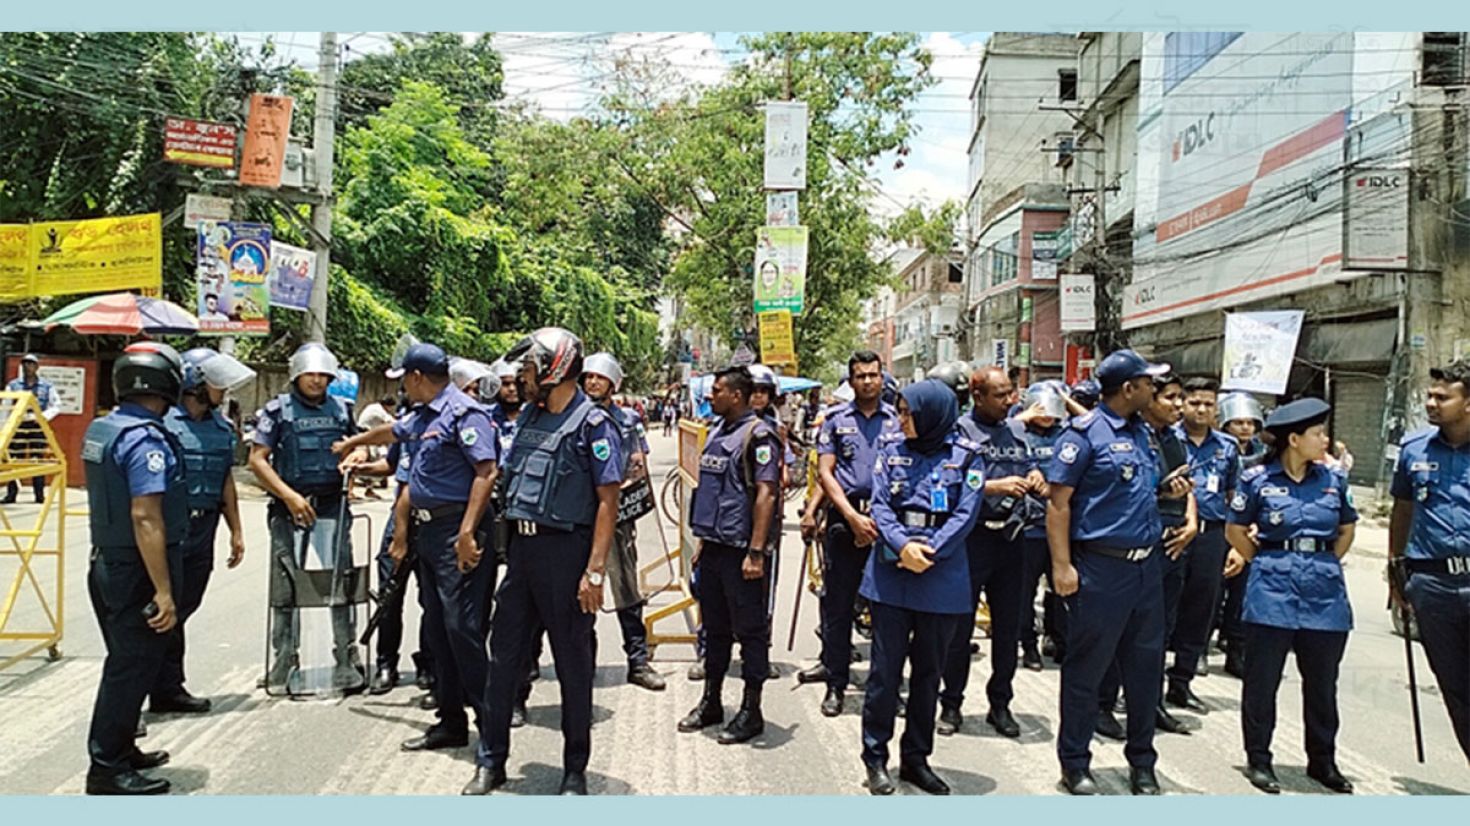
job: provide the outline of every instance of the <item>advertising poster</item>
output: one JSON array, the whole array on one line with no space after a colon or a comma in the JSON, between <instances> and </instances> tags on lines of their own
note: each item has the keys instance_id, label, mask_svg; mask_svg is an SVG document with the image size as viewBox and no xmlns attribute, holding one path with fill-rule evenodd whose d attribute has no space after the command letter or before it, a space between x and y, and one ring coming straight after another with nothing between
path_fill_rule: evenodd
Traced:
<instances>
[{"instance_id":1,"label":"advertising poster","mask_svg":"<svg viewBox=\"0 0 1470 826\"><path fill-rule=\"evenodd\" d=\"M1304 316L1301 310L1226 314L1226 324L1221 389L1280 395L1285 392Z\"/></svg>"},{"instance_id":2,"label":"advertising poster","mask_svg":"<svg viewBox=\"0 0 1470 826\"><path fill-rule=\"evenodd\" d=\"M764 105L765 117L764 189L773 190L801 190L806 188L806 165L808 122L809 115L807 103L792 101L767 101Z\"/></svg>"},{"instance_id":3,"label":"advertising poster","mask_svg":"<svg viewBox=\"0 0 1470 826\"><path fill-rule=\"evenodd\" d=\"M237 130L233 125L173 117L167 117L165 121L164 148L164 159L171 163L221 169L230 169L234 168L237 137Z\"/></svg>"},{"instance_id":4,"label":"advertising poster","mask_svg":"<svg viewBox=\"0 0 1470 826\"><path fill-rule=\"evenodd\" d=\"M198 231L197 275L198 283L197 313L200 334L249 335L265 335L269 333L268 310L270 305L267 278L270 266L271 234L269 225L235 222L202 222Z\"/></svg>"},{"instance_id":5,"label":"advertising poster","mask_svg":"<svg viewBox=\"0 0 1470 826\"><path fill-rule=\"evenodd\" d=\"M791 313L784 310L769 311L758 314L761 363L769 365L793 365L797 362L794 346L794 333Z\"/></svg>"},{"instance_id":6,"label":"advertising poster","mask_svg":"<svg viewBox=\"0 0 1470 826\"><path fill-rule=\"evenodd\" d=\"M16 301L30 296L30 269L28 265L28 252L29 230L27 225L21 224L0 225L0 301Z\"/></svg>"},{"instance_id":7,"label":"advertising poster","mask_svg":"<svg viewBox=\"0 0 1470 826\"><path fill-rule=\"evenodd\" d=\"M1060 328L1062 332L1089 332L1095 330L1095 291L1094 276L1090 274L1069 274L1060 276Z\"/></svg>"},{"instance_id":8,"label":"advertising poster","mask_svg":"<svg viewBox=\"0 0 1470 826\"><path fill-rule=\"evenodd\" d=\"M251 96L246 135L240 161L239 180L241 185L273 189L280 187L282 172L289 134L293 99L289 97L256 93Z\"/></svg>"},{"instance_id":9,"label":"advertising poster","mask_svg":"<svg viewBox=\"0 0 1470 826\"><path fill-rule=\"evenodd\" d=\"M318 255L313 251L272 240L271 245L269 290L271 307L303 312L308 310Z\"/></svg>"},{"instance_id":10,"label":"advertising poster","mask_svg":"<svg viewBox=\"0 0 1470 826\"><path fill-rule=\"evenodd\" d=\"M758 313L784 309L796 316L803 312L808 243L808 227L762 227L757 230L754 270L755 275L754 296L754 310Z\"/></svg>"},{"instance_id":11,"label":"advertising poster","mask_svg":"<svg viewBox=\"0 0 1470 826\"><path fill-rule=\"evenodd\" d=\"M161 217L158 212L138 215L109 217L71 221L47 221L29 224L29 265L33 280L30 286L32 295L48 296L161 288L162 264Z\"/></svg>"}]
</instances>

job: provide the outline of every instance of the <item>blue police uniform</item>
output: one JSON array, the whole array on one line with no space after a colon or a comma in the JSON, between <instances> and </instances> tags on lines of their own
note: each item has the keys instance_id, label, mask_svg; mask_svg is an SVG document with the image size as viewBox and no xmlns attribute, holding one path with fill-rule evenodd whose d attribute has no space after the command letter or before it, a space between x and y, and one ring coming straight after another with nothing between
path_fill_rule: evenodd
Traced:
<instances>
[{"instance_id":1,"label":"blue police uniform","mask_svg":"<svg viewBox=\"0 0 1470 826\"><path fill-rule=\"evenodd\" d=\"M1129 698L1125 756L1133 768L1152 768L1158 758L1153 743L1164 642L1164 610L1161 556L1156 550L1163 530L1156 499L1160 467L1147 425L1137 415L1125 420L1103 402L1091 412L1073 420L1059 441L1047 474L1049 484L1071 487L1071 556L1079 581L1078 591L1067 598L1070 610L1066 656L1062 664L1061 713L1057 751L1064 771L1088 770L1091 756L1089 746L1099 710L1099 693L1105 674L1116 658L1121 668L1123 689Z\"/></svg>"},{"instance_id":2,"label":"blue police uniform","mask_svg":"<svg viewBox=\"0 0 1470 826\"><path fill-rule=\"evenodd\" d=\"M828 687L844 691L849 683L852 643L853 608L871 547L856 547L850 526L835 506L827 504L823 578L825 588L820 603L821 664L826 668ZM871 515L873 468L879 452L889 443L903 440L896 412L891 405L879 401L873 415L864 415L853 402L845 403L827 412L817 438L816 454L835 456L834 477L853 508L863 515Z\"/></svg>"},{"instance_id":3,"label":"blue police uniform","mask_svg":"<svg viewBox=\"0 0 1470 826\"><path fill-rule=\"evenodd\" d=\"M1012 686L1018 659L1024 567L1024 496L983 495L976 525L965 546L970 576L970 614L973 618L983 589L990 615L991 675L985 690L992 711L1007 709L1013 696ZM974 408L959 418L959 430L979 447L986 479L993 480L1016 476L1025 477L1036 468L1021 422L1008 418L998 422L985 421ZM954 635L945 658L940 702L942 709L957 714L962 705L971 665L969 624Z\"/></svg>"},{"instance_id":4,"label":"blue police uniform","mask_svg":"<svg viewBox=\"0 0 1470 826\"><path fill-rule=\"evenodd\" d=\"M1022 598L1020 628L1021 649L1031 654L1038 651L1038 637L1034 597L1039 583L1044 576L1049 586L1043 597L1043 628L1055 647L1055 660L1061 662L1065 651L1067 614L1060 598L1050 589L1051 575L1050 555L1045 532L1045 500L1034 493L1028 493L1025 505L1029 512L1023 535L1024 572L1021 586ZM1027 426L1024 435L1028 448L1038 467L1045 468L1051 461L1055 452L1055 444L1065 430L1065 424L1058 423L1045 430Z\"/></svg>"},{"instance_id":5,"label":"blue police uniform","mask_svg":"<svg viewBox=\"0 0 1470 826\"><path fill-rule=\"evenodd\" d=\"M488 411L497 429L502 456L508 455L509 451L514 439L517 424L520 420L520 414L512 418L501 403L497 402L488 407ZM524 411L524 406L519 410Z\"/></svg>"},{"instance_id":6,"label":"blue police uniform","mask_svg":"<svg viewBox=\"0 0 1470 826\"><path fill-rule=\"evenodd\" d=\"M519 416L515 440L504 464L510 479L506 493L506 517L512 524L506 576L498 592L491 626L489 679L486 694L490 763L503 768L509 755L511 713L527 667L535 627L545 627L556 663L561 695L564 771L583 772L590 754L591 695L594 666L593 631L596 616L582 612L576 595L591 555L592 533L598 506L597 487L622 482L623 450L617 428L610 417L579 389L560 413L529 404Z\"/></svg>"},{"instance_id":7,"label":"blue police uniform","mask_svg":"<svg viewBox=\"0 0 1470 826\"><path fill-rule=\"evenodd\" d=\"M1306 745L1309 767L1334 766L1335 738L1339 723L1336 696L1337 675L1352 620L1341 563L1333 549L1341 526L1358 521L1344 475L1321 464L1309 464L1301 481L1290 478L1279 459L1243 473L1227 514L1230 524L1258 527L1259 548L1251 560L1243 609L1248 654L1242 697L1242 720L1247 758L1251 766L1271 765L1270 745L1276 721L1276 697L1287 654L1294 652L1302 682Z\"/></svg>"},{"instance_id":8,"label":"blue police uniform","mask_svg":"<svg viewBox=\"0 0 1470 826\"><path fill-rule=\"evenodd\" d=\"M383 610L376 631L376 668L397 672L403 631L403 601L400 597L391 608ZM407 439L391 443L386 450L386 461L393 470L395 484L393 502L409 482L413 456L418 446L418 433L411 433ZM396 525L396 510L390 507L376 558L378 583L380 588L390 580L397 565L389 552ZM433 674L433 657L429 650L425 625L421 623L419 634L419 651L413 655L417 675ZM421 608L426 604L423 584L416 565L410 574L419 582L418 599ZM400 421L412 421L412 410L400 416Z\"/></svg>"},{"instance_id":9,"label":"blue police uniform","mask_svg":"<svg viewBox=\"0 0 1470 826\"><path fill-rule=\"evenodd\" d=\"M24 420L19 426L12 442L12 451L22 455L38 453L45 449L44 433L38 423ZM6 390L14 392L29 392L34 395L39 406L43 411L50 407L54 393L54 386L48 381L38 376L34 384L26 384L23 374L7 383ZM32 481L34 495L37 502L43 502L46 476L35 476ZM19 482L12 481L7 484L6 502L13 502L19 490Z\"/></svg>"},{"instance_id":10,"label":"blue police uniform","mask_svg":"<svg viewBox=\"0 0 1470 826\"><path fill-rule=\"evenodd\" d=\"M213 569L215 539L221 516L225 483L230 476L237 439L233 426L218 410L211 410L201 419L193 419L182 406L175 406L164 416L164 424L180 446L185 468L189 510L188 532L182 551L183 578L175 598L177 610L177 625L169 635L168 653L152 693L154 700L171 698L184 693L185 623L199 607Z\"/></svg>"},{"instance_id":11,"label":"blue police uniform","mask_svg":"<svg viewBox=\"0 0 1470 826\"><path fill-rule=\"evenodd\" d=\"M144 611L156 594L134 537L131 499L161 494L170 587L173 593L182 581L182 547L188 527L188 498L178 444L164 427L163 419L139 404L125 401L107 416L93 421L86 431L82 451L87 480L92 551L88 577L89 594L107 651L88 736L92 776L113 776L131 770L131 760L138 751L134 741L143 700L157 680L168 649L168 637L148 627Z\"/></svg>"},{"instance_id":12,"label":"blue police uniform","mask_svg":"<svg viewBox=\"0 0 1470 826\"><path fill-rule=\"evenodd\" d=\"M1412 526L1404 555L1408 571L1406 595L1414 609L1421 642L1435 674L1461 749L1470 758L1470 444L1448 445L1437 428L1433 427L1411 434L1403 440L1391 487L1393 497L1413 504Z\"/></svg>"},{"instance_id":13,"label":"blue police uniform","mask_svg":"<svg viewBox=\"0 0 1470 826\"><path fill-rule=\"evenodd\" d=\"M1200 660L1205 654L1223 584L1223 568L1228 548L1223 531L1229 497L1236 487L1240 464L1237 439L1212 428L1197 444L1180 423L1174 433L1187 451L1194 487L1199 532L1181 557L1185 564L1184 578L1169 647L1174 653L1174 660L1166 673L1171 686L1188 686Z\"/></svg>"},{"instance_id":14,"label":"blue police uniform","mask_svg":"<svg viewBox=\"0 0 1470 826\"><path fill-rule=\"evenodd\" d=\"M870 602L872 617L872 663L866 686L862 716L862 760L868 767L886 765L896 717L898 693L906 660L910 667L905 729L900 742L900 761L905 765L924 764L933 750L934 724L942 670L951 641L973 622L974 612L966 540L979 516L986 470L978 445L951 427L940 443L926 451L911 440L889 442L880 452L874 468L872 510L882 543L868 558L860 591ZM904 389L911 410L921 405L948 405L951 423L958 415L951 388L936 381L924 381ZM922 542L935 549L931 567L919 575L897 566L901 548L912 540Z\"/></svg>"}]
</instances>

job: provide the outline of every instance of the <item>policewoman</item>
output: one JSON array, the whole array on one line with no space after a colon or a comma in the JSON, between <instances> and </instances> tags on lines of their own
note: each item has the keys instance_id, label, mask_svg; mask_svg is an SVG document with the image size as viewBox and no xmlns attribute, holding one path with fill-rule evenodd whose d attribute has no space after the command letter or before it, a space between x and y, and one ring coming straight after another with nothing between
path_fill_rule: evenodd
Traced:
<instances>
[{"instance_id":1,"label":"policewoman","mask_svg":"<svg viewBox=\"0 0 1470 826\"><path fill-rule=\"evenodd\" d=\"M1132 350L1120 350L1104 358L1094 374L1102 392L1098 407L1074 419L1059 441L1047 474L1050 495L1046 520L1055 589L1070 605L1067 651L1061 674L1061 713L1057 748L1064 786L1072 795L1097 795L1098 787L1090 772L1090 742L1099 713L1099 688L1110 665L1117 660L1128 702L1125 756L1130 766L1130 786L1134 794L1159 794L1153 742L1161 680L1164 634L1162 555L1157 548L1163 532L1156 497L1161 474L1149 427L1139 414L1153 402L1155 378L1168 374L1168 365L1153 365Z\"/></svg>"},{"instance_id":2,"label":"policewoman","mask_svg":"<svg viewBox=\"0 0 1470 826\"><path fill-rule=\"evenodd\" d=\"M92 553L87 582L92 606L101 629L106 652L87 740L90 763L86 778L86 793L104 795L166 794L170 782L138 773L167 763L168 752L140 752L134 743L143 700L156 683L168 649L169 637L177 622L176 587L182 580L182 546L189 528L189 507L181 450L165 426L163 416L178 401L182 383L182 363L177 353L164 344L132 344L114 363L112 382L119 405L108 415L92 422L85 433L82 456L86 471Z\"/></svg>"},{"instance_id":3,"label":"policewoman","mask_svg":"<svg viewBox=\"0 0 1470 826\"><path fill-rule=\"evenodd\" d=\"M236 568L243 558L245 546L232 472L237 437L232 424L218 411L226 392L255 378L255 372L231 356L206 348L195 348L181 355L184 364L181 401L165 415L165 425L178 442L186 470L189 511L188 534L183 547L183 577L178 594L178 625L169 638L169 650L150 698L150 712L204 713L210 710L210 700L191 695L184 687L185 624L200 605L214 566L215 537L222 517L231 534L228 568Z\"/></svg>"},{"instance_id":4,"label":"policewoman","mask_svg":"<svg viewBox=\"0 0 1470 826\"><path fill-rule=\"evenodd\" d=\"M1425 408L1430 427L1404 438L1391 490L1395 501L1390 524L1390 556L1405 570L1406 578L1391 578L1391 582L1407 580L1404 594L1394 590L1393 599L1400 604L1406 597L1413 610L1422 644L1437 679L1460 747L1470 759L1470 360L1459 360L1445 368L1432 370Z\"/></svg>"},{"instance_id":5,"label":"policewoman","mask_svg":"<svg viewBox=\"0 0 1470 826\"><path fill-rule=\"evenodd\" d=\"M593 626L601 604L607 562L614 535L623 467L623 447L615 422L577 386L583 367L583 342L564 328L547 327L524 338L504 356L508 363L519 363L518 388L528 407L519 416L516 436L505 464L509 479L505 501L510 533L507 571L496 596L490 636L490 664L486 703L489 715L489 766L481 765L463 793L483 795L506 781L512 711L527 668L535 628L545 627L557 666L564 748L561 794L582 795L587 793L585 771L590 752L594 658Z\"/></svg>"},{"instance_id":6,"label":"policewoman","mask_svg":"<svg viewBox=\"0 0 1470 826\"><path fill-rule=\"evenodd\" d=\"M1270 746L1276 722L1276 698L1288 653L1294 653L1301 678L1308 775L1336 793L1350 793L1354 789L1335 764L1335 741L1338 728L1337 679L1352 620L1341 560L1352 545L1357 518L1345 475L1322 463L1331 445L1324 426L1331 406L1316 398L1305 398L1276 408L1264 423L1274 442L1266 463L1243 474L1231 502L1226 535L1231 547L1227 572L1238 572L1245 560L1251 562L1243 603L1247 656L1242 697L1242 721L1249 782L1272 795L1281 791L1273 770Z\"/></svg>"},{"instance_id":7,"label":"policewoman","mask_svg":"<svg viewBox=\"0 0 1470 826\"><path fill-rule=\"evenodd\" d=\"M904 441L891 441L882 448L874 465L872 509L881 544L868 558L860 593L870 601L872 617L872 663L866 687L862 715L862 758L871 795L891 795L896 789L887 767L905 661L910 667L905 729L900 742L900 778L931 794L946 795L951 789L929 766L941 674L952 639L968 630L974 616L966 540L979 514L985 479L985 463L978 446L955 428L960 412L952 386L931 379L904 386L896 409Z\"/></svg>"},{"instance_id":8,"label":"policewoman","mask_svg":"<svg viewBox=\"0 0 1470 826\"><path fill-rule=\"evenodd\" d=\"M1028 490L1023 505L1026 509L1023 537L1023 569L1020 629L1021 665L1036 672L1043 669L1035 612L1035 594L1043 575L1048 585L1043 598L1043 629L1052 646L1054 660L1060 664L1065 654L1066 616L1065 608L1050 587L1051 565L1045 530L1045 513L1047 488ZM1067 414L1065 386L1052 380L1031 385L1021 397L1022 413L1017 417L1025 423L1023 437L1037 467L1044 469L1054 457L1056 442L1064 431Z\"/></svg>"},{"instance_id":9,"label":"policewoman","mask_svg":"<svg viewBox=\"0 0 1470 826\"><path fill-rule=\"evenodd\" d=\"M749 406L755 383L746 367L730 367L716 374L710 392L710 404L719 422L707 437L700 461L700 478L689 505L691 531L700 541L697 559L698 597L705 639L705 689L697 706L677 724L680 732L694 732L723 722L722 684L729 667L734 640L740 641L744 692L740 709L718 736L720 744L744 743L763 733L762 690L769 671L769 632L766 581L771 528L776 519L781 462L779 434Z\"/></svg>"}]
</instances>

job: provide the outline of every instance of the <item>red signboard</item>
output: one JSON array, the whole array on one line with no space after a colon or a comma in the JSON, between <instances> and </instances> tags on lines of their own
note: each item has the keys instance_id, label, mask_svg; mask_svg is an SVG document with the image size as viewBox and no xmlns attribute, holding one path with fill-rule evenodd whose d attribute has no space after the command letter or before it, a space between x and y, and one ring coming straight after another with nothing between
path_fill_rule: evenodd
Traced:
<instances>
[{"instance_id":1,"label":"red signboard","mask_svg":"<svg viewBox=\"0 0 1470 826\"><path fill-rule=\"evenodd\" d=\"M235 163L236 139L236 129L233 125L173 117L168 117L165 122L164 159L170 162L188 165L226 169L233 168Z\"/></svg>"},{"instance_id":2,"label":"red signboard","mask_svg":"<svg viewBox=\"0 0 1470 826\"><path fill-rule=\"evenodd\" d=\"M1090 377L1095 364L1090 347L1072 344L1067 344L1065 350L1065 380L1068 385L1072 385L1079 381Z\"/></svg>"}]
</instances>

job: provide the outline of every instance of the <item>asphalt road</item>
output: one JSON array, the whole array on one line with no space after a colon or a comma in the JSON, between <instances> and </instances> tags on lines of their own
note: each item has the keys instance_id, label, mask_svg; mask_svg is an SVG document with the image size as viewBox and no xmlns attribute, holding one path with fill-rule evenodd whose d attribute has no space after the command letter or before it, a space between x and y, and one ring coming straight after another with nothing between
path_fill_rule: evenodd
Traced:
<instances>
[{"instance_id":1,"label":"asphalt road","mask_svg":"<svg viewBox=\"0 0 1470 826\"><path fill-rule=\"evenodd\" d=\"M240 569L223 569L224 546L203 607L190 624L189 688L216 704L208 716L146 716L151 730L142 747L169 749L173 763L158 772L186 794L455 794L472 772L471 748L428 754L403 754L397 743L421 732L433 715L417 708L418 691L410 685L378 697L363 695L332 700L270 699L254 687L264 667L267 540L263 498L243 502L249 552ZM816 660L815 599L804 594L794 652L785 649L802 551L793 530L785 541L773 655L783 676L765 690L767 732L748 746L720 746L710 734L678 734L674 724L698 699L702 686L684 678L693 647L673 643L657 648L654 664L669 678L669 689L657 694L626 684L618 627L612 614L602 615L589 788L596 794L864 794L859 733L861 694L849 691L845 714L833 720L820 716L821 686L798 687L793 674ZM1392 635L1381 572L1387 533L1364 526L1346 566L1356 618L1340 681L1339 765L1364 794L1458 794L1470 792L1470 768L1456 746L1426 662L1418 651L1427 764L1415 764L1401 638ZM80 794L86 769L85 737L104 650L84 589L87 556L85 520L73 519L67 536L64 657L55 663L38 656L0 672L0 792L27 794ZM1019 672L1013 708L1024 730L1019 740L1005 740L983 724L983 689L966 704L966 726L954 737L939 738L932 763L959 794L1059 794L1054 738L1059 671L1049 662L1045 672ZM1179 713L1197 726L1190 736L1159 734L1159 772L1166 794L1256 794L1241 775L1239 682L1223 673L1216 653L1211 675L1195 684L1212 711L1203 716ZM561 777L557 686L549 653L531 699L528 726L514 732L506 794L553 794ZM1274 745L1279 775L1288 794L1324 794L1306 775L1298 677L1288 664ZM1094 741L1094 771L1108 793L1128 793L1121 744ZM653 433L652 471L658 480L674 462L674 441ZM40 615L27 583L21 590L10 630L34 623ZM663 551L651 516L641 522L641 561L655 563ZM982 640L971 685L978 690L988 676L988 647ZM371 502L360 508L380 531L387 506ZM15 571L14 558L0 559L0 586L8 586ZM668 634L687 630L686 618L676 616L659 625ZM6 516L23 522L35 506L7 505ZM727 710L738 704L738 680L726 685ZM369 545L365 525L359 530L361 554ZM902 783L900 793L922 793Z\"/></svg>"}]
</instances>

